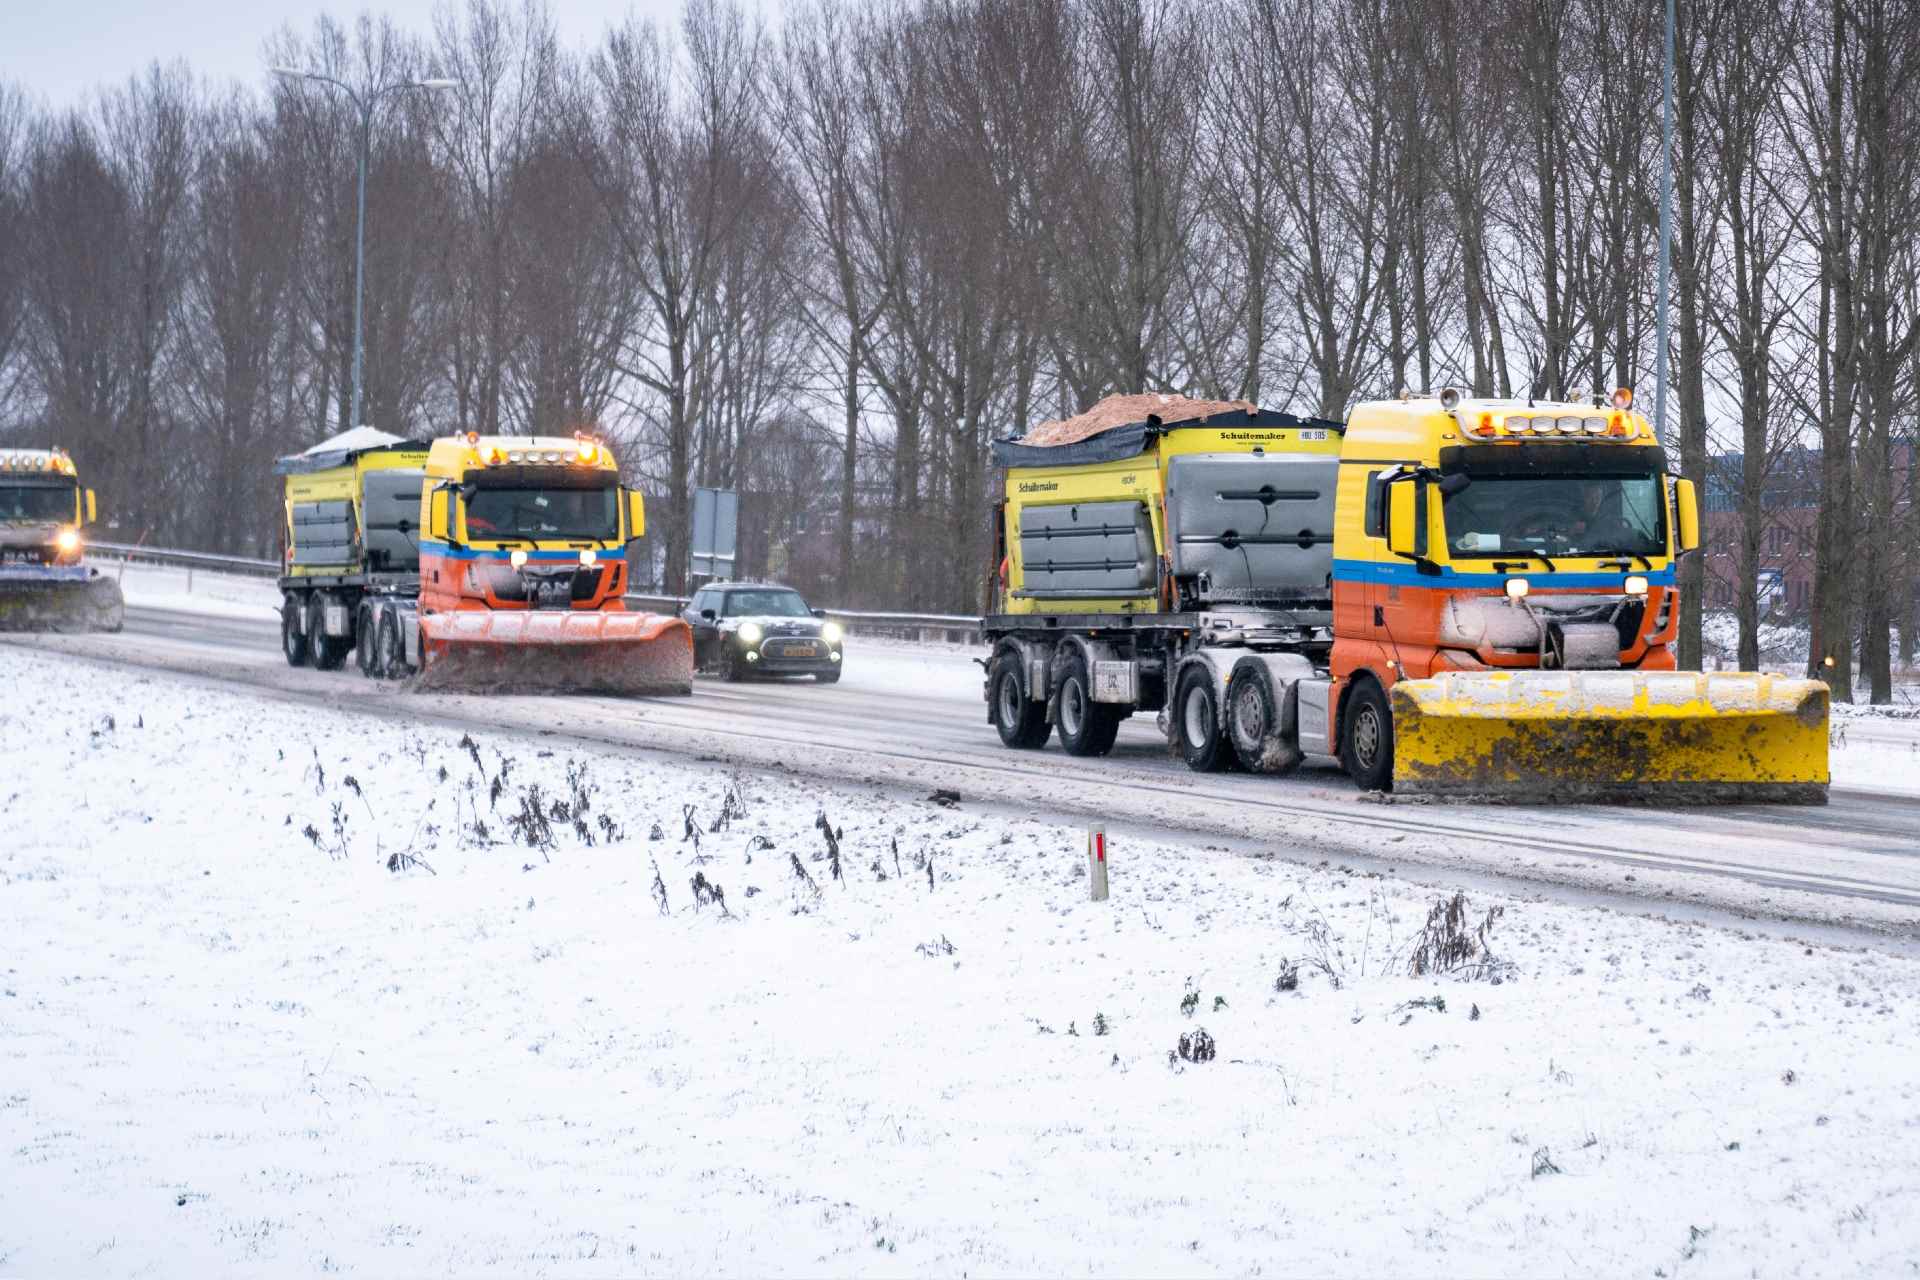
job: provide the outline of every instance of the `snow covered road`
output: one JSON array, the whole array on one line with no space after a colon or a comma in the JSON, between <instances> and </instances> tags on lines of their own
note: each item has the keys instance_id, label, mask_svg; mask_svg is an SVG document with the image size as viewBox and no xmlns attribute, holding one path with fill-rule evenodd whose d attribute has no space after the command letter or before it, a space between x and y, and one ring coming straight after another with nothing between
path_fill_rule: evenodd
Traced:
<instances>
[{"instance_id":1,"label":"snow covered road","mask_svg":"<svg viewBox=\"0 0 1920 1280\"><path fill-rule=\"evenodd\" d=\"M1916 933L1920 917L1920 721L1849 720L1836 755L1836 786L1825 808L1754 806L1661 810L1568 806L1545 808L1365 802L1334 769L1309 769L1285 779L1193 774L1168 756L1148 716L1126 723L1112 757L1077 760L1052 747L1040 753L1009 753L986 722L977 668L963 652L852 642L844 682L832 689L801 682L734 685L702 679L690 700L471 698L413 694L343 673L288 670L280 658L270 612L224 601L190 612L171 594L156 608L131 589L128 631L121 636L7 637L8 642L184 673L269 691L280 698L466 727L527 728L581 741L654 748L829 778L959 789L968 799L1198 833L1249 837L1286 849L1569 884L1607 892Z\"/></svg>"},{"instance_id":2,"label":"snow covered road","mask_svg":"<svg viewBox=\"0 0 1920 1280\"><path fill-rule=\"evenodd\" d=\"M1447 924L1453 874L1291 862L1241 834L1205 846L1121 832L1111 901L1091 904L1074 826L872 786L745 770L591 739L653 716L653 704L585 703L592 730L545 735L546 703L510 704L523 729L466 730L473 708L281 668L269 682L230 653L169 645L156 622L126 642L210 669L184 676L0 645L0 935L0 1275L276 1275L1905 1275L1920 1252L1918 957L1869 946L1475 889ZM1413 977L1416 955L1454 959Z\"/></svg>"}]
</instances>

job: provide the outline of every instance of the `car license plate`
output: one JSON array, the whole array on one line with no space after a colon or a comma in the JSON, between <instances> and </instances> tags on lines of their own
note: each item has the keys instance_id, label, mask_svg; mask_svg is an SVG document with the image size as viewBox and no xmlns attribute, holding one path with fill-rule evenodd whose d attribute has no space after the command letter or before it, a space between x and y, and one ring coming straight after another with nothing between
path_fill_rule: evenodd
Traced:
<instances>
[{"instance_id":1,"label":"car license plate","mask_svg":"<svg viewBox=\"0 0 1920 1280\"><path fill-rule=\"evenodd\" d=\"M788 642L781 646L781 656L788 658L813 658L818 656L818 646L812 642Z\"/></svg>"}]
</instances>

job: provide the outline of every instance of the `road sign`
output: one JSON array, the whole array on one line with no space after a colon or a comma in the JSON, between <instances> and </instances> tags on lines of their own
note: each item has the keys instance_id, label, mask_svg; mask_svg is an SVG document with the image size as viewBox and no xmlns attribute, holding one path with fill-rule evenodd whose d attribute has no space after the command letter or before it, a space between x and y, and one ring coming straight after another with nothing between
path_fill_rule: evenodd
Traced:
<instances>
[{"instance_id":1,"label":"road sign","mask_svg":"<svg viewBox=\"0 0 1920 1280\"><path fill-rule=\"evenodd\" d=\"M697 487L694 492L690 572L696 576L711 578L728 578L734 575L737 548L738 496L736 491Z\"/></svg>"}]
</instances>

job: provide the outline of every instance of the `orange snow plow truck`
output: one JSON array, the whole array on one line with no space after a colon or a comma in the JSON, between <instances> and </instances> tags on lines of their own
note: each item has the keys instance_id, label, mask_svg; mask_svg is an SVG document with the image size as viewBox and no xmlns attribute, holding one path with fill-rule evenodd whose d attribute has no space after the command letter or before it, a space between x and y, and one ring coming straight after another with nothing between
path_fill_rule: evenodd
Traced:
<instances>
[{"instance_id":1,"label":"orange snow plow truck","mask_svg":"<svg viewBox=\"0 0 1920 1280\"><path fill-rule=\"evenodd\" d=\"M1357 405L1346 422L1299 418L1245 404L1153 396L1113 397L1085 413L994 446L1007 480L999 521L997 611L986 618L988 716L1008 747L1038 748L1054 733L1070 754L1104 755L1128 714L1156 710L1171 749L1196 770L1292 771L1307 757L1333 758L1364 789L1533 801L1824 802L1828 784L1828 688L1820 682L1757 673L1677 672L1675 561L1699 546L1695 487L1666 473L1664 453L1625 389L1603 404L1475 400L1450 391Z\"/></svg>"},{"instance_id":2,"label":"orange snow plow truck","mask_svg":"<svg viewBox=\"0 0 1920 1280\"><path fill-rule=\"evenodd\" d=\"M690 627L678 618L633 611L625 605L630 544L644 533L643 497L620 485L617 463L606 445L589 438L456 436L425 443L361 427L277 463L285 482L282 644L289 665L336 669L353 655L363 674L377 679L417 675L418 688L473 692L691 693L693 652Z\"/></svg>"}]
</instances>

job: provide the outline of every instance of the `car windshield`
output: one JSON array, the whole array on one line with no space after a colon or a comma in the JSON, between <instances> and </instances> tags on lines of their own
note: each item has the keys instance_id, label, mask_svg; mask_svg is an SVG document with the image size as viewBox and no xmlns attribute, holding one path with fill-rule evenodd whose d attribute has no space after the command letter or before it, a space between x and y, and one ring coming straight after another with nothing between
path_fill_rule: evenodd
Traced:
<instances>
[{"instance_id":1,"label":"car windshield","mask_svg":"<svg viewBox=\"0 0 1920 1280\"><path fill-rule=\"evenodd\" d=\"M1556 556L1652 556L1665 554L1661 525L1661 488L1658 476L1638 475L1522 476L1475 476L1470 486L1443 499L1447 543L1453 558L1525 554Z\"/></svg>"},{"instance_id":2,"label":"car windshield","mask_svg":"<svg viewBox=\"0 0 1920 1280\"><path fill-rule=\"evenodd\" d=\"M727 592L723 617L799 617L810 616L810 612L803 599L798 593L790 590L751 590Z\"/></svg>"},{"instance_id":3,"label":"car windshield","mask_svg":"<svg viewBox=\"0 0 1920 1280\"><path fill-rule=\"evenodd\" d=\"M76 517L75 488L70 485L0 485L0 523L71 523Z\"/></svg>"},{"instance_id":4,"label":"car windshield","mask_svg":"<svg viewBox=\"0 0 1920 1280\"><path fill-rule=\"evenodd\" d=\"M475 539L542 539L565 538L608 540L618 536L616 490L610 486L592 489L562 488L483 488L474 490L465 505L468 536Z\"/></svg>"}]
</instances>

